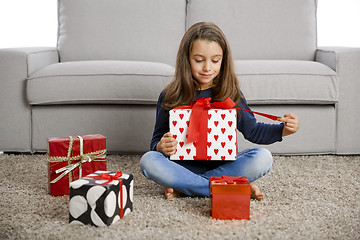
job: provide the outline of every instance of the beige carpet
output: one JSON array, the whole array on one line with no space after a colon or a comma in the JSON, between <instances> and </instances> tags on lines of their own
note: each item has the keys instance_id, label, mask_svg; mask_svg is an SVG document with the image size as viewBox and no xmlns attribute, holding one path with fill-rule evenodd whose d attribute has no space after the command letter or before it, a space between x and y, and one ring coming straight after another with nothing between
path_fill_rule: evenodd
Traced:
<instances>
[{"instance_id":1,"label":"beige carpet","mask_svg":"<svg viewBox=\"0 0 360 240\"><path fill-rule=\"evenodd\" d=\"M114 155L108 156L108 170L115 171L120 170L134 174L134 211L113 225L106 227L68 225L68 196L52 197L47 194L47 164L45 155L13 155L1 154L0 159L1 168L0 173L0 239L165 239L355 239L360 239L360 199L359 190L360 156L275 156L273 170L257 182L266 195L264 201L251 201L251 220L231 221L212 220L209 215L209 199L183 197L170 201L164 200L161 188L143 177L139 170L139 155L127 156Z\"/></svg>"}]
</instances>

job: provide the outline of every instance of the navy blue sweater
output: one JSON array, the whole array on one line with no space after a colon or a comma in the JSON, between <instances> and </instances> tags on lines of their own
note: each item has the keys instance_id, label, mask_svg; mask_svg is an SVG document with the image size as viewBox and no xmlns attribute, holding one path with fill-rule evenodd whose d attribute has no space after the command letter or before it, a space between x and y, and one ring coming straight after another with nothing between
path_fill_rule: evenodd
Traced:
<instances>
[{"instance_id":1,"label":"navy blue sweater","mask_svg":"<svg viewBox=\"0 0 360 240\"><path fill-rule=\"evenodd\" d=\"M259 122L258 123L253 113L238 110L237 119L237 127L238 131L242 133L245 139L249 140L251 142L259 144L270 144L278 141L282 141L282 133L284 124L267 124ZM162 93L159 97L157 105L156 121L150 147L151 150L155 150L157 144L161 139L163 135L169 131L169 111L165 110L163 107L164 94ZM212 98L212 93L210 88L205 90L197 91L196 94L195 100L201 97ZM250 110L244 97L240 100L239 107Z\"/></svg>"}]
</instances>

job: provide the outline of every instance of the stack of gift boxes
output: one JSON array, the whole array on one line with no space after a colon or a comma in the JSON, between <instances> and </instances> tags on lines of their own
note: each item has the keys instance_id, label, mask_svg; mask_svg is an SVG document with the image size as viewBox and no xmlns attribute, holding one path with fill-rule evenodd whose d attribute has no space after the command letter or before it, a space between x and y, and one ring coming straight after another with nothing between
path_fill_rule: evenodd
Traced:
<instances>
[{"instance_id":1,"label":"stack of gift boxes","mask_svg":"<svg viewBox=\"0 0 360 240\"><path fill-rule=\"evenodd\" d=\"M48 163L49 193L54 196L70 195L69 206L69 222L74 223L89 224L97 226L111 225L132 211L133 207L133 175L120 172L114 172L106 171L106 138L102 135L98 134L81 136L59 137L48 138Z\"/></svg>"},{"instance_id":2,"label":"stack of gift boxes","mask_svg":"<svg viewBox=\"0 0 360 240\"><path fill-rule=\"evenodd\" d=\"M176 153L169 158L173 160L209 160L232 161L236 160L237 150L237 131L236 127L237 119L237 110L232 106L236 105L229 98L222 102L210 102L210 98L200 98L189 105L180 107L170 110L169 115L170 132L178 142ZM223 176L221 177L212 177L209 179L211 215L213 219L250 219L250 205L251 187L249 181L244 177L233 177Z\"/></svg>"},{"instance_id":3,"label":"stack of gift boxes","mask_svg":"<svg viewBox=\"0 0 360 240\"><path fill-rule=\"evenodd\" d=\"M53 196L70 195L69 202L69 222L102 226L111 225L132 211L133 207L133 174L106 171L106 138L99 134L91 135L48 138L48 161L49 193ZM190 105L176 108L169 111L170 131L178 143L176 153L169 158L173 160L211 160L232 161L236 160L237 148L236 111L233 107L234 103L228 99L222 102L211 103L209 99L201 98ZM209 181L211 208L211 216L216 219L250 219L250 201L251 187L247 179L243 177L223 177L211 177Z\"/></svg>"}]
</instances>

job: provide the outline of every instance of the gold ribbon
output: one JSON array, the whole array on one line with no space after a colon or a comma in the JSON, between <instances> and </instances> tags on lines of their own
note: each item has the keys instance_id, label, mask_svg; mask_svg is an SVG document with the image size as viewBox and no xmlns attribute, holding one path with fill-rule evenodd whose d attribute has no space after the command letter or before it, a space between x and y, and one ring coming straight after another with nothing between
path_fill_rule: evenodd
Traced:
<instances>
[{"instance_id":1,"label":"gold ribbon","mask_svg":"<svg viewBox=\"0 0 360 240\"><path fill-rule=\"evenodd\" d=\"M105 161L103 160L96 160L99 158L105 158L106 156L106 149L100 150L93 152L83 154L83 139L81 136L77 136L80 138L80 154L76 156L71 156L74 140L72 136L69 136L70 142L69 140L69 145L67 155L66 157L51 156L50 157L48 153L47 159L48 157L48 162L60 162L67 161L68 165L55 171L56 174L62 172L59 176L50 182L51 183L55 183L65 176L67 174L69 174L69 183L72 182L72 178L71 173L76 167L79 167L79 178L83 177L82 176L82 164L87 162L96 161ZM77 160L79 161L75 163L71 163L72 161L76 161Z\"/></svg>"}]
</instances>

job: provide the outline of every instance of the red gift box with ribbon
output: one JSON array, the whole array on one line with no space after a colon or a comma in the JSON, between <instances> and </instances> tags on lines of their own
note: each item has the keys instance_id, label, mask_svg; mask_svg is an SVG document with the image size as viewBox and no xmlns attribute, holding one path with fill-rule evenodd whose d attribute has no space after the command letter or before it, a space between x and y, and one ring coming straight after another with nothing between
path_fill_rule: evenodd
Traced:
<instances>
[{"instance_id":1,"label":"red gift box with ribbon","mask_svg":"<svg viewBox=\"0 0 360 240\"><path fill-rule=\"evenodd\" d=\"M92 135L62 137L51 137L47 139L48 145L48 150L47 154L48 162L48 191L53 196L69 195L69 186L70 182L92 173L98 170L106 170L106 137L100 134L94 134Z\"/></svg>"},{"instance_id":2,"label":"red gift box with ribbon","mask_svg":"<svg viewBox=\"0 0 360 240\"><path fill-rule=\"evenodd\" d=\"M212 218L217 219L225 220L238 219L238 220L245 219L250 220L250 207L251 185L246 177L235 177L223 176L221 177L210 177L209 180L211 208L211 214Z\"/></svg>"},{"instance_id":3,"label":"red gift box with ribbon","mask_svg":"<svg viewBox=\"0 0 360 240\"><path fill-rule=\"evenodd\" d=\"M170 132L178 142L176 153L169 158L172 160L229 160L233 161L236 160L237 148L237 132L236 128L237 120L237 112L234 108L234 102L229 98L222 102L210 102L211 99L202 97L195 101L190 105L183 106L172 109L169 113L170 128Z\"/></svg>"}]
</instances>

